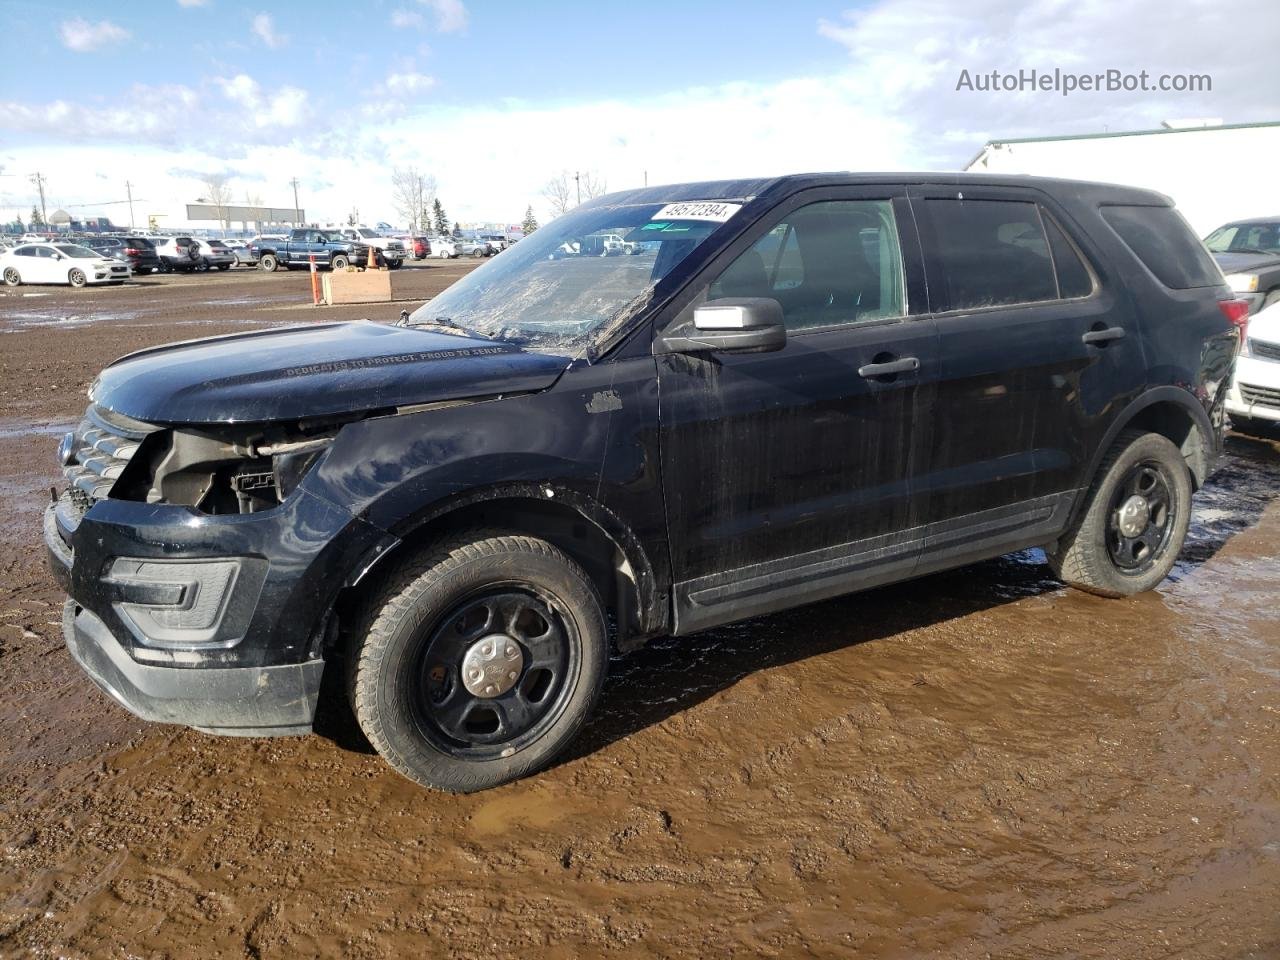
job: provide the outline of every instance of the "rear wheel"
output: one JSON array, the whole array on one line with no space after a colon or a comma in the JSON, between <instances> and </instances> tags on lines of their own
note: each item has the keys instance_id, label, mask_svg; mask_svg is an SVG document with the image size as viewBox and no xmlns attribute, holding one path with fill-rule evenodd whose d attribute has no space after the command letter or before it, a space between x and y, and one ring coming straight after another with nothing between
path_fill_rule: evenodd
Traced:
<instances>
[{"instance_id":1,"label":"rear wheel","mask_svg":"<svg viewBox=\"0 0 1280 960\"><path fill-rule=\"evenodd\" d=\"M3 276L3 280L6 286L15 287L21 285L21 278L17 269L12 267L4 269Z\"/></svg>"},{"instance_id":2,"label":"rear wheel","mask_svg":"<svg viewBox=\"0 0 1280 960\"><path fill-rule=\"evenodd\" d=\"M1046 556L1056 575L1068 584L1107 597L1127 596L1152 589L1168 575L1185 540L1190 518L1192 490L1189 470L1180 450L1164 436L1135 430L1122 433L1105 457L1090 491L1083 514Z\"/></svg>"},{"instance_id":3,"label":"rear wheel","mask_svg":"<svg viewBox=\"0 0 1280 960\"><path fill-rule=\"evenodd\" d=\"M260 259L259 265L261 270L268 272L275 272L278 268L279 264L277 258L272 254L263 254Z\"/></svg>"},{"instance_id":4,"label":"rear wheel","mask_svg":"<svg viewBox=\"0 0 1280 960\"><path fill-rule=\"evenodd\" d=\"M362 642L352 658L351 692L354 712L369 741L394 768L417 783L453 792L471 792L514 780L546 765L574 738L598 698L607 668L606 627L602 605L590 580L576 563L548 542L525 536L472 534L444 543L401 569L367 610Z\"/></svg>"},{"instance_id":5,"label":"rear wheel","mask_svg":"<svg viewBox=\"0 0 1280 960\"><path fill-rule=\"evenodd\" d=\"M83 271L78 268L73 268L68 275L68 281L72 287L80 288L87 284L87 277Z\"/></svg>"},{"instance_id":6,"label":"rear wheel","mask_svg":"<svg viewBox=\"0 0 1280 960\"><path fill-rule=\"evenodd\" d=\"M229 270L232 264L219 264L217 269L224 271Z\"/></svg>"}]
</instances>

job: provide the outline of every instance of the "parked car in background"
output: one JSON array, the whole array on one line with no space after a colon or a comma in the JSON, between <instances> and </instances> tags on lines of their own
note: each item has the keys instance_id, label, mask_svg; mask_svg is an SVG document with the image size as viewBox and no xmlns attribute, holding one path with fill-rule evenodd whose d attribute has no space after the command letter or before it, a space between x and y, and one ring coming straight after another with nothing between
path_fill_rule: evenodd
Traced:
<instances>
[{"instance_id":1,"label":"parked car in background","mask_svg":"<svg viewBox=\"0 0 1280 960\"><path fill-rule=\"evenodd\" d=\"M128 263L134 276L144 275L160 271L161 265L154 244L148 239L138 236L82 237L78 242L97 251L104 256L113 257Z\"/></svg>"},{"instance_id":2,"label":"parked car in background","mask_svg":"<svg viewBox=\"0 0 1280 960\"><path fill-rule=\"evenodd\" d=\"M1205 245L1215 257L1233 291L1249 303L1251 311L1256 312L1280 302L1280 216L1231 222L1218 228L1205 238Z\"/></svg>"},{"instance_id":3,"label":"parked car in background","mask_svg":"<svg viewBox=\"0 0 1280 960\"><path fill-rule=\"evenodd\" d=\"M1223 448L1224 404L1246 314L1202 244L1165 197L1147 190L1017 176L816 174L635 189L586 202L455 283L401 323L325 323L148 348L111 364L96 377L84 419L59 445L67 491L45 510L43 529L51 571L68 595L61 624L72 658L115 699L144 718L246 737L311 731L322 686L348 692L356 721L374 748L407 778L450 791L475 791L525 776L553 762L588 723L616 651L1040 546L1059 579L1105 598L1150 591L1168 575L1186 539L1194 491L1207 481ZM564 245L601 234L646 241L636 257L552 257ZM759 710L786 711L786 697L760 698Z\"/></svg>"},{"instance_id":4,"label":"parked car in background","mask_svg":"<svg viewBox=\"0 0 1280 960\"><path fill-rule=\"evenodd\" d=\"M430 256L443 259L455 258L462 255L462 247L460 242L449 237L437 237L430 240Z\"/></svg>"},{"instance_id":5,"label":"parked car in background","mask_svg":"<svg viewBox=\"0 0 1280 960\"><path fill-rule=\"evenodd\" d=\"M1227 395L1226 406L1234 427L1255 433L1263 426L1280 426L1280 301L1274 301L1249 318L1246 341L1237 360L1230 389Z\"/></svg>"},{"instance_id":6,"label":"parked car in background","mask_svg":"<svg viewBox=\"0 0 1280 960\"><path fill-rule=\"evenodd\" d=\"M503 235L498 234L496 235L484 235L480 238L484 240L494 249L495 253L503 251L509 246L509 239Z\"/></svg>"},{"instance_id":7,"label":"parked car in background","mask_svg":"<svg viewBox=\"0 0 1280 960\"><path fill-rule=\"evenodd\" d=\"M82 245L67 242L23 244L0 254L0 277L7 286L13 287L22 284L68 284L74 287L105 283L120 284L129 279L131 272L129 264Z\"/></svg>"},{"instance_id":8,"label":"parked car in background","mask_svg":"<svg viewBox=\"0 0 1280 960\"><path fill-rule=\"evenodd\" d=\"M400 240L385 236L376 231L366 227L341 227L331 231L354 243L373 248L378 250L381 263L389 269L395 269L401 266L405 255L405 246Z\"/></svg>"},{"instance_id":9,"label":"parked car in background","mask_svg":"<svg viewBox=\"0 0 1280 960\"><path fill-rule=\"evenodd\" d=\"M491 256L497 251L484 239L468 238L463 238L457 241L460 255L481 258Z\"/></svg>"},{"instance_id":10,"label":"parked car in background","mask_svg":"<svg viewBox=\"0 0 1280 960\"><path fill-rule=\"evenodd\" d=\"M239 239L224 239L223 241L234 257L236 266L256 266L258 262L255 248L247 241Z\"/></svg>"},{"instance_id":11,"label":"parked car in background","mask_svg":"<svg viewBox=\"0 0 1280 960\"><path fill-rule=\"evenodd\" d=\"M428 237L420 235L412 237L412 245L406 248L408 252L412 255L414 259L424 259L429 255L430 249L430 241Z\"/></svg>"},{"instance_id":12,"label":"parked car in background","mask_svg":"<svg viewBox=\"0 0 1280 960\"><path fill-rule=\"evenodd\" d=\"M156 244L156 252L160 261L161 272L193 272L202 265L200 249L194 238L187 236L166 237Z\"/></svg>"},{"instance_id":13,"label":"parked car in background","mask_svg":"<svg viewBox=\"0 0 1280 960\"><path fill-rule=\"evenodd\" d=\"M230 248L221 240L194 239L199 255L199 262L202 269L207 270L213 269L228 270L236 264L236 257Z\"/></svg>"}]
</instances>

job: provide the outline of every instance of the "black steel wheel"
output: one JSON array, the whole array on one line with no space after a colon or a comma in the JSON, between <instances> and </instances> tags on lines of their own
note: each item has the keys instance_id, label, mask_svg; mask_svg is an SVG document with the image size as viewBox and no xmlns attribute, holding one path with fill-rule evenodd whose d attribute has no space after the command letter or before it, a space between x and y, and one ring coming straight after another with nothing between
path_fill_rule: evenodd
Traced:
<instances>
[{"instance_id":1,"label":"black steel wheel","mask_svg":"<svg viewBox=\"0 0 1280 960\"><path fill-rule=\"evenodd\" d=\"M1122 597L1152 589L1169 574L1186 537L1191 513L1192 476L1181 450L1167 438L1158 434L1132 430L1122 432L1105 456L1076 521L1057 542L1046 547L1047 558L1056 575L1069 584L1103 596Z\"/></svg>"},{"instance_id":2,"label":"black steel wheel","mask_svg":"<svg viewBox=\"0 0 1280 960\"><path fill-rule=\"evenodd\" d=\"M549 763L574 737L599 696L607 666L607 634L602 604L590 579L574 561L551 544L534 537L473 533L443 544L402 567L369 604L350 662L352 703L358 721L373 746L399 772L421 784L455 792L470 792L517 779Z\"/></svg>"}]
</instances>

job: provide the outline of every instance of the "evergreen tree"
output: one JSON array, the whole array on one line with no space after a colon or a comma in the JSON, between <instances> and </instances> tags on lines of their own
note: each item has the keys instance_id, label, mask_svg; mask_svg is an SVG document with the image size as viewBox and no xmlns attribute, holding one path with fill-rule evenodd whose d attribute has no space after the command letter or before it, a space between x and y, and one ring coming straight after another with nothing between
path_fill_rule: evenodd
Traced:
<instances>
[{"instance_id":1,"label":"evergreen tree","mask_svg":"<svg viewBox=\"0 0 1280 960\"><path fill-rule=\"evenodd\" d=\"M528 236L538 228L538 223L535 217L531 204L527 208L522 225L523 235Z\"/></svg>"},{"instance_id":2,"label":"evergreen tree","mask_svg":"<svg viewBox=\"0 0 1280 960\"><path fill-rule=\"evenodd\" d=\"M438 197L433 203L432 212L432 216L434 223L434 227L437 234L443 236L449 233L448 219L441 202Z\"/></svg>"},{"instance_id":3,"label":"evergreen tree","mask_svg":"<svg viewBox=\"0 0 1280 960\"><path fill-rule=\"evenodd\" d=\"M30 220L32 228L44 226L44 222L38 207L33 205Z\"/></svg>"}]
</instances>

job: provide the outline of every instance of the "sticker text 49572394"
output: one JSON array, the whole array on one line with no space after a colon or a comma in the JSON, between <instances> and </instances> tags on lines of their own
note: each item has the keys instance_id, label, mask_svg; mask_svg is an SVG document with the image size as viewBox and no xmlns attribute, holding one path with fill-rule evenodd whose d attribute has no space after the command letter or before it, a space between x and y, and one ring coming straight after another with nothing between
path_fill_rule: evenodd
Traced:
<instances>
[{"instance_id":1,"label":"sticker text 49572394","mask_svg":"<svg viewBox=\"0 0 1280 960\"><path fill-rule=\"evenodd\" d=\"M697 220L723 223L729 219L741 208L742 204L716 201L690 201L667 204L652 216L650 220Z\"/></svg>"}]
</instances>

